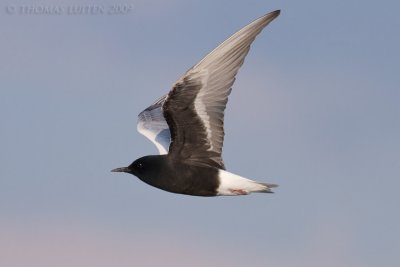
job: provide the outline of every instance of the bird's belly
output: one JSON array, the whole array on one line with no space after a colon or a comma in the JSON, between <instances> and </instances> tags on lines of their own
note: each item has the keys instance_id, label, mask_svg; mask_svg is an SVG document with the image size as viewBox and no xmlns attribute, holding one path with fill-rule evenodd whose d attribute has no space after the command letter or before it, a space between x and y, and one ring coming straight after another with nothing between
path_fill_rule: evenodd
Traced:
<instances>
[{"instance_id":1,"label":"bird's belly","mask_svg":"<svg viewBox=\"0 0 400 267\"><path fill-rule=\"evenodd\" d=\"M161 176L156 179L150 181L142 180L146 183L162 190L174 193L181 194L197 196L217 196L217 189L219 185L218 178L212 173L208 173L205 175L200 176L197 172L188 175L184 173L180 175L178 174L174 176Z\"/></svg>"}]
</instances>

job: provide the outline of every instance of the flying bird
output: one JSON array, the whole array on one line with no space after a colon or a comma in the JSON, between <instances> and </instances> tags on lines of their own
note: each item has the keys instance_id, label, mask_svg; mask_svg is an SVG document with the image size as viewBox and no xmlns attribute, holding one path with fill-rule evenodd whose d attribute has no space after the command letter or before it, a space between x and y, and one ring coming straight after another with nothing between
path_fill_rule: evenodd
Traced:
<instances>
[{"instance_id":1,"label":"flying bird","mask_svg":"<svg viewBox=\"0 0 400 267\"><path fill-rule=\"evenodd\" d=\"M257 182L229 172L225 168L222 156L222 151L224 136L224 112L235 77L245 58L255 37L273 20L279 15L280 11L276 10L257 19L231 36L185 73L173 86L169 92L139 114L139 118L137 126L138 131L149 139L156 145L160 155L152 155L139 158L127 167L113 169L112 172L123 172L133 174L145 183L163 190L175 193L199 196L226 196L245 195L254 192L272 193L271 188L278 186L273 184Z\"/></svg>"}]
</instances>

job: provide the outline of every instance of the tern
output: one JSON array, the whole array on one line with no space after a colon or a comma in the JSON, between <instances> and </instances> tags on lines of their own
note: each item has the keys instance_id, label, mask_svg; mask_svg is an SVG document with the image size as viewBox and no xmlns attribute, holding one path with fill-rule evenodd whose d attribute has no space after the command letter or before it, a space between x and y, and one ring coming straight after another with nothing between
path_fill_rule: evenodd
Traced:
<instances>
[{"instance_id":1,"label":"tern","mask_svg":"<svg viewBox=\"0 0 400 267\"><path fill-rule=\"evenodd\" d=\"M174 193L198 196L229 196L246 195L253 192L272 193L271 188L278 186L274 184L258 182L226 171L222 156L222 150L224 138L224 113L229 95L237 73L250 49L251 44L259 33L273 20L279 15L280 11L276 10L257 19L231 36L185 73L173 86L169 92L139 114L139 118L137 127L138 131L152 141L159 151L159 155L144 156L136 160L127 167L113 169L112 172L123 172L133 174L145 183L163 190Z\"/></svg>"}]
</instances>

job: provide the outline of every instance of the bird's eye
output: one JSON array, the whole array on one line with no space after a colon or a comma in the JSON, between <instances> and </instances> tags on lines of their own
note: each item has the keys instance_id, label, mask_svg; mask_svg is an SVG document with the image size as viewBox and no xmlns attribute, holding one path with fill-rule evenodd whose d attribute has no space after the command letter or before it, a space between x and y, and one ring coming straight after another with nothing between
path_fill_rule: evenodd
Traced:
<instances>
[{"instance_id":1,"label":"bird's eye","mask_svg":"<svg viewBox=\"0 0 400 267\"><path fill-rule=\"evenodd\" d=\"M139 169L142 169L143 168L143 164L142 163L138 163L136 167Z\"/></svg>"}]
</instances>

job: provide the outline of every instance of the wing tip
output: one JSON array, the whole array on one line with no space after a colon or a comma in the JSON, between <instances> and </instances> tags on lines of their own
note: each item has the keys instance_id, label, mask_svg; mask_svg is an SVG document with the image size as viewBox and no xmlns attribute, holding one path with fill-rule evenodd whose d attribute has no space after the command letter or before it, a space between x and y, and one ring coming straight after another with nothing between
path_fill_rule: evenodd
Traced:
<instances>
[{"instance_id":1,"label":"wing tip","mask_svg":"<svg viewBox=\"0 0 400 267\"><path fill-rule=\"evenodd\" d=\"M281 12L281 10L280 9L276 10L269 13L276 15L274 16L279 16Z\"/></svg>"},{"instance_id":2,"label":"wing tip","mask_svg":"<svg viewBox=\"0 0 400 267\"><path fill-rule=\"evenodd\" d=\"M280 15L281 11L280 9L273 11L268 13L261 17L264 19L268 21L272 21L273 20Z\"/></svg>"}]
</instances>

